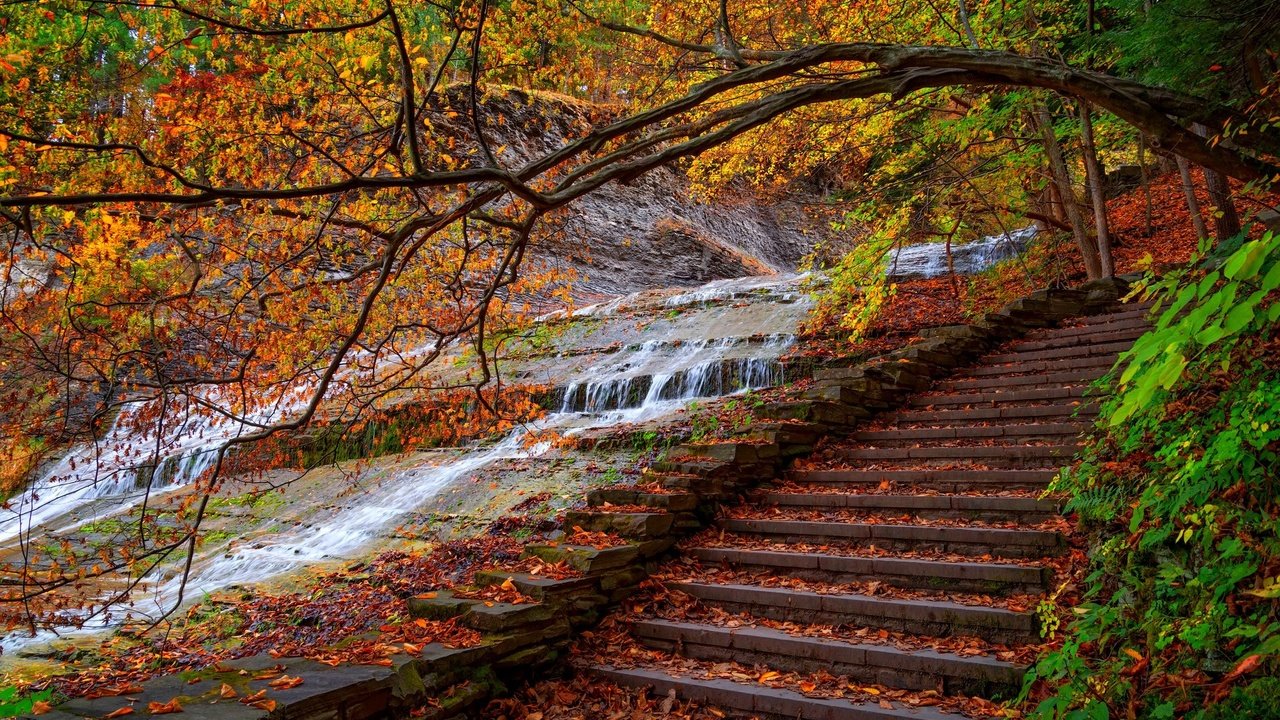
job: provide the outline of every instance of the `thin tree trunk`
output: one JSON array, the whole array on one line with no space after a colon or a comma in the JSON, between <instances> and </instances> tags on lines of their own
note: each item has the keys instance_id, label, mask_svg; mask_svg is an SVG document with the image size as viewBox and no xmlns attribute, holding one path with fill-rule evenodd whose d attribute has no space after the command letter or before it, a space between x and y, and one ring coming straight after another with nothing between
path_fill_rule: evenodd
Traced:
<instances>
[{"instance_id":1,"label":"thin tree trunk","mask_svg":"<svg viewBox=\"0 0 1280 720\"><path fill-rule=\"evenodd\" d=\"M1145 237L1153 236L1153 205L1149 173L1146 163L1146 148L1147 142L1145 133L1139 133L1138 165L1139 165L1144 201Z\"/></svg>"},{"instance_id":2,"label":"thin tree trunk","mask_svg":"<svg viewBox=\"0 0 1280 720\"><path fill-rule=\"evenodd\" d=\"M1059 194L1063 209L1072 229L1072 234L1081 252L1087 274L1090 279L1102 278L1102 269L1097 247L1089 236L1084 219L1076 199L1070 172L1055 134L1052 119L1046 106L1042 103L1038 103L1036 109L1036 121L1041 133L1045 151Z\"/></svg>"},{"instance_id":3,"label":"thin tree trunk","mask_svg":"<svg viewBox=\"0 0 1280 720\"><path fill-rule=\"evenodd\" d=\"M1175 157L1188 207L1190 217L1198 238L1204 238L1209 237L1209 231L1202 215L1200 206L1196 195L1190 168L1190 162L1180 155Z\"/></svg>"},{"instance_id":4,"label":"thin tree trunk","mask_svg":"<svg viewBox=\"0 0 1280 720\"><path fill-rule=\"evenodd\" d=\"M971 26L969 12L967 6L967 0L958 0L958 20L960 25L971 48L979 48L979 43Z\"/></svg>"},{"instance_id":5,"label":"thin tree trunk","mask_svg":"<svg viewBox=\"0 0 1280 720\"><path fill-rule=\"evenodd\" d=\"M1082 140L1088 189L1093 209L1100 269L1103 277L1110 277L1114 275L1114 264L1112 256L1104 186L1105 179L1101 165L1098 159L1093 129L1091 108L1088 102L1080 99L1078 106L1082 127Z\"/></svg>"}]
</instances>

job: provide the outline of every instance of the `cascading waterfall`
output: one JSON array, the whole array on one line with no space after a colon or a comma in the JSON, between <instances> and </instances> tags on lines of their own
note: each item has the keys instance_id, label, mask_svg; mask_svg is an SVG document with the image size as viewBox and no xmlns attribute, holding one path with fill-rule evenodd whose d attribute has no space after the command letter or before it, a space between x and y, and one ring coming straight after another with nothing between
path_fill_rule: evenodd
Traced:
<instances>
[{"instance_id":1,"label":"cascading waterfall","mask_svg":"<svg viewBox=\"0 0 1280 720\"><path fill-rule=\"evenodd\" d=\"M441 465L424 465L388 474L377 483L356 492L338 508L320 509L283 531L243 538L223 553L198 558L185 585L176 570L159 571L147 579L152 590L127 608L137 617L167 612L179 596L189 598L234 585L259 582L321 562L357 558L444 488L503 459L538 457L551 449L548 443L529 444L529 433L553 431L568 435L653 419L683 409L689 401L769 386L783 379L779 358L795 340L789 333L716 336L724 317L713 315L695 327L695 312L676 317L659 331L663 336L628 345L606 361L573 373L562 409L513 432L494 445L470 450ZM9 540L20 532L66 531L87 520L122 511L139 502L147 489L154 493L183 487L206 470L220 444L241 430L237 424L195 419L162 437L159 467L143 473L150 487L139 489L136 485L143 449L158 443L154 437L132 438L129 423L118 420L103 447L80 448L34 485L30 503L17 505L12 527L0 526ZM792 306L799 295L793 278L751 279L735 290L732 283L718 283L713 293L690 294L686 301L706 306L712 296L726 298L770 288ZM805 314L801 306L780 314L765 313L762 321L771 329L793 328ZM37 637L10 635L0 645L7 652L50 638L43 633ZM253 420L279 419L292 409L283 402L270 416ZM103 628L96 619L85 631ZM689 338L691 333L708 333L711 337ZM571 397L582 397L580 405L568 402Z\"/></svg>"},{"instance_id":2,"label":"cascading waterfall","mask_svg":"<svg viewBox=\"0 0 1280 720\"><path fill-rule=\"evenodd\" d=\"M927 279L948 274L953 266L955 272L961 274L977 273L1003 260L1017 256L1038 233L1038 227L1030 226L1004 234L991 235L971 242L952 246L950 264L944 243L927 243L900 248L890 255L887 272L897 278L919 277Z\"/></svg>"}]
</instances>

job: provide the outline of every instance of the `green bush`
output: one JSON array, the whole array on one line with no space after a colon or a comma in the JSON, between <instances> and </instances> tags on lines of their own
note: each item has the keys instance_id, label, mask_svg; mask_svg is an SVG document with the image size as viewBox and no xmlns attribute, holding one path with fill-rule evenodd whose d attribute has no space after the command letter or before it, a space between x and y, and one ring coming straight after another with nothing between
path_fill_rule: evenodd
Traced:
<instances>
[{"instance_id":1,"label":"green bush","mask_svg":"<svg viewBox=\"0 0 1280 720\"><path fill-rule=\"evenodd\" d=\"M1053 489L1071 495L1069 505L1094 534L1082 603L1065 632L1064 645L1038 662L1024 691L1036 697L1035 716L1047 718L1217 718L1274 717L1276 703L1258 699L1274 682L1280 643L1280 523L1277 519L1280 481L1280 346L1274 338L1280 307L1280 239L1270 234L1206 257L1162 278L1148 278L1138 292L1156 298L1157 323L1118 362L1114 395L1103 404L1099 425L1079 467L1060 476Z\"/></svg>"}]
</instances>

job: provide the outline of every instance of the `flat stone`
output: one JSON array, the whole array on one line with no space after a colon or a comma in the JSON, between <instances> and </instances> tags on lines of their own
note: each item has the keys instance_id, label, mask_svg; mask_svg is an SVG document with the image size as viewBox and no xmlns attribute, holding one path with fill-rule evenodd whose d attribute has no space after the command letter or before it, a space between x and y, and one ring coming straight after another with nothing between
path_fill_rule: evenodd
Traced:
<instances>
[{"instance_id":1,"label":"flat stone","mask_svg":"<svg viewBox=\"0 0 1280 720\"><path fill-rule=\"evenodd\" d=\"M565 562L568 566L585 574L593 574L624 566L636 560L639 556L639 548L635 545L621 545L603 549L594 547L566 544L555 545L539 544L530 544L525 547L525 554L537 557L549 563Z\"/></svg>"},{"instance_id":2,"label":"flat stone","mask_svg":"<svg viewBox=\"0 0 1280 720\"><path fill-rule=\"evenodd\" d=\"M455 597L452 591L446 589L411 597L406 600L406 605L409 613L412 617L432 620L446 620L463 615L474 605L481 602L473 599Z\"/></svg>"},{"instance_id":3,"label":"flat stone","mask_svg":"<svg viewBox=\"0 0 1280 720\"><path fill-rule=\"evenodd\" d=\"M485 570L475 573L475 583L480 586L500 585L509 579L520 592L534 600L543 601L561 601L565 596L588 590L594 586L595 580L589 577L580 577L556 579L525 573L516 573L499 570Z\"/></svg>"},{"instance_id":4,"label":"flat stone","mask_svg":"<svg viewBox=\"0 0 1280 720\"><path fill-rule=\"evenodd\" d=\"M651 513L592 511L570 511L565 514L565 526L567 531L577 527L596 532L604 532L632 538L646 538L666 535L671 531L675 516L669 513Z\"/></svg>"},{"instance_id":5,"label":"flat stone","mask_svg":"<svg viewBox=\"0 0 1280 720\"><path fill-rule=\"evenodd\" d=\"M544 623L556 618L557 609L551 605L540 603L512 604L508 603L480 603L471 606L467 614L463 616L463 623L477 630L488 632L501 632L537 623Z\"/></svg>"}]
</instances>

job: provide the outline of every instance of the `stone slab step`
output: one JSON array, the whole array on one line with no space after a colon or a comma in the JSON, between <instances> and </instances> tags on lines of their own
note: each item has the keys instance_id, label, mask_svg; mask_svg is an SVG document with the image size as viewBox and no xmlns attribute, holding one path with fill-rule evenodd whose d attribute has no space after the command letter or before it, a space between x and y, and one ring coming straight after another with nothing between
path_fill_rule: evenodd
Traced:
<instances>
[{"instance_id":1,"label":"stone slab step","mask_svg":"<svg viewBox=\"0 0 1280 720\"><path fill-rule=\"evenodd\" d=\"M853 625L882 628L895 632L941 637L956 635L977 636L992 642L1011 643L1034 641L1038 636L1038 623L1031 613L943 601L903 599L852 594L833 595L790 589L738 584L712 584L693 582L680 582L666 585L701 601L735 613L744 613L786 622L833 625Z\"/></svg>"},{"instance_id":2,"label":"stone slab step","mask_svg":"<svg viewBox=\"0 0 1280 720\"><path fill-rule=\"evenodd\" d=\"M948 525L891 524L849 522L731 518L720 522L724 529L742 535L756 535L786 542L802 542L937 551L967 555L986 554L996 557L1038 557L1059 552L1065 548L1065 541L1059 532L1037 530L976 527L960 527Z\"/></svg>"},{"instance_id":3,"label":"stone slab step","mask_svg":"<svg viewBox=\"0 0 1280 720\"><path fill-rule=\"evenodd\" d=\"M632 634L646 644L657 648L675 650L684 656L699 659L737 662L748 666L763 665L782 671L811 672L820 670L862 681L915 690L942 687L944 692L982 694L1019 687L1026 668L981 655L967 657L929 650L905 650L889 645L869 644L791 634L767 627L745 627L729 628L714 625L653 619L636 621L632 625Z\"/></svg>"},{"instance_id":4,"label":"stone slab step","mask_svg":"<svg viewBox=\"0 0 1280 720\"><path fill-rule=\"evenodd\" d=\"M1040 339L1026 339L1015 342L1011 349L1018 351L1032 351L1076 347L1125 342L1131 343L1147 331L1147 327L1140 327L1121 329L1115 329L1102 326L1095 326L1095 332L1081 335L1051 336Z\"/></svg>"},{"instance_id":5,"label":"stone slab step","mask_svg":"<svg viewBox=\"0 0 1280 720\"><path fill-rule=\"evenodd\" d=\"M616 505L639 505L676 512L692 511L698 504L697 495L690 493L657 493L624 488L604 488L588 492L587 500L590 507L600 507L607 504Z\"/></svg>"},{"instance_id":6,"label":"stone slab step","mask_svg":"<svg viewBox=\"0 0 1280 720\"><path fill-rule=\"evenodd\" d=\"M1091 423L1098 414L1098 407L1095 403L1063 404L1046 405L954 408L944 408L924 410L903 410L883 415L883 419L899 423L926 423L956 425L976 423L988 424L998 422L1004 422L1010 424L1048 418L1058 421L1068 418L1081 418Z\"/></svg>"},{"instance_id":7,"label":"stone slab step","mask_svg":"<svg viewBox=\"0 0 1280 720\"><path fill-rule=\"evenodd\" d=\"M1072 323L1059 328L1042 328L1028 333L1023 336L1029 340L1047 340L1051 338L1069 337L1090 338L1099 336L1104 333L1132 331L1149 331L1151 324L1144 315L1140 318L1117 318L1111 315L1099 315L1097 323Z\"/></svg>"},{"instance_id":8,"label":"stone slab step","mask_svg":"<svg viewBox=\"0 0 1280 720\"><path fill-rule=\"evenodd\" d=\"M924 470L821 470L792 472L791 477L795 482L828 486L854 486L879 485L887 480L891 487L918 487L935 489L944 492L981 489L1042 489L1058 474L1056 469Z\"/></svg>"},{"instance_id":9,"label":"stone slab step","mask_svg":"<svg viewBox=\"0 0 1280 720\"><path fill-rule=\"evenodd\" d=\"M752 550L733 548L696 547L689 550L689 555L705 563L722 563L733 567L766 569L773 572L812 580L842 582L871 579L900 587L921 588L997 594L1015 592L1044 592L1053 581L1053 569L1042 566L979 562L956 562L890 557L859 557L779 550Z\"/></svg>"},{"instance_id":10,"label":"stone slab step","mask_svg":"<svg viewBox=\"0 0 1280 720\"><path fill-rule=\"evenodd\" d=\"M1034 522L1049 518L1060 513L1062 505L1055 501L1036 498L939 494L933 495L897 494L863 494L820 492L803 493L766 491L756 496L762 504L782 507L837 508L912 514L916 516L930 518L965 518L982 519L995 518Z\"/></svg>"},{"instance_id":11,"label":"stone slab step","mask_svg":"<svg viewBox=\"0 0 1280 720\"><path fill-rule=\"evenodd\" d=\"M998 467L1056 467L1070 461L1082 447L1076 444L1032 445L1018 444L949 447L945 446L862 448L845 449L838 452L836 456L849 461L903 462L912 465L948 465L968 462Z\"/></svg>"},{"instance_id":12,"label":"stone slab step","mask_svg":"<svg viewBox=\"0 0 1280 720\"><path fill-rule=\"evenodd\" d=\"M968 393L924 394L911 397L907 404L912 407L979 406L993 406L1084 398L1088 385L1081 385L1008 391L988 391Z\"/></svg>"},{"instance_id":13,"label":"stone slab step","mask_svg":"<svg viewBox=\"0 0 1280 720\"><path fill-rule=\"evenodd\" d=\"M1014 351L987 355L979 362L988 363L1006 363L1026 361L1049 360L1082 357L1112 356L1129 349L1134 344L1130 341L1117 342L1085 345L1047 350Z\"/></svg>"},{"instance_id":14,"label":"stone slab step","mask_svg":"<svg viewBox=\"0 0 1280 720\"><path fill-rule=\"evenodd\" d=\"M1147 317L1153 305L1151 302L1132 302L1121 304L1112 311L1079 317L1076 322L1080 324L1098 324Z\"/></svg>"},{"instance_id":15,"label":"stone slab step","mask_svg":"<svg viewBox=\"0 0 1280 720\"><path fill-rule=\"evenodd\" d=\"M1107 374L1109 367L1098 367L1081 370L1071 370L1051 373L1024 375L999 375L974 378L960 378L941 382L935 387L940 390L971 391L975 390L1054 387L1091 383Z\"/></svg>"},{"instance_id":16,"label":"stone slab step","mask_svg":"<svg viewBox=\"0 0 1280 720\"><path fill-rule=\"evenodd\" d=\"M640 668L619 669L606 666L595 666L590 670L596 676L622 686L650 689L658 697L667 696L672 690L680 699L717 707L739 717L756 717L774 720L930 720L964 720L963 716L938 711L931 708L911 708L901 705L885 708L876 703L858 703L841 699L811 698L791 690L770 687L756 683L741 683L725 679L698 679L671 675L659 670Z\"/></svg>"},{"instance_id":17,"label":"stone slab step","mask_svg":"<svg viewBox=\"0 0 1280 720\"><path fill-rule=\"evenodd\" d=\"M1005 439L1016 442L1022 442L1029 438L1070 437L1079 436L1091 426L1089 422L1059 423L1027 423L999 425L911 428L856 432L851 436L854 440L881 445L885 443L915 443L928 440L978 439L991 440Z\"/></svg>"},{"instance_id":18,"label":"stone slab step","mask_svg":"<svg viewBox=\"0 0 1280 720\"><path fill-rule=\"evenodd\" d=\"M957 373L956 378L969 378L1037 373L1053 373L1080 370L1091 370L1099 368L1109 368L1116 362L1110 354L1090 357L1019 362L1006 364L984 364L966 369Z\"/></svg>"}]
</instances>

